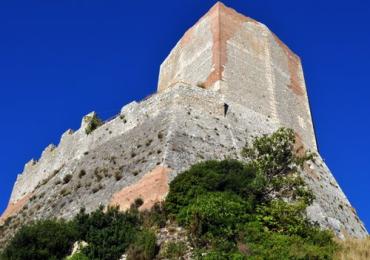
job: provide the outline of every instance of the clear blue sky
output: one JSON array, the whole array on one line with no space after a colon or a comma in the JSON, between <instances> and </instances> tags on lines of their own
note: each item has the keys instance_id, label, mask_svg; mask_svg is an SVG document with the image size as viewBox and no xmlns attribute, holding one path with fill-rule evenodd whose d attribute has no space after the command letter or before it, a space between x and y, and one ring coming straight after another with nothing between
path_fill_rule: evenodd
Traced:
<instances>
[{"instance_id":1,"label":"clear blue sky","mask_svg":"<svg viewBox=\"0 0 370 260\"><path fill-rule=\"evenodd\" d=\"M210 0L132 1L65 0L60 1L32 0L0 1L0 181L0 211L4 210L17 174L21 172L25 163L32 158L37 159L49 143L58 143L61 135L68 128L78 129L82 115L94 110L105 119L117 113L122 106L133 100L140 100L156 90L159 65L188 27L194 24L215 2ZM370 1L312 0L303 1L291 0L224 0L226 4L249 16L266 24L302 58L317 137L321 153L341 186L364 222L370 227L370 131Z\"/></svg>"}]
</instances>

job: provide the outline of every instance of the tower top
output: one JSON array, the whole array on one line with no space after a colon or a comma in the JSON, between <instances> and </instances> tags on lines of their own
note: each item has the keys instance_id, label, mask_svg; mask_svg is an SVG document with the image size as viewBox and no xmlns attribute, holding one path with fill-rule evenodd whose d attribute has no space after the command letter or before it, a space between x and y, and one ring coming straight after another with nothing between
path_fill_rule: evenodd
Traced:
<instances>
[{"instance_id":1,"label":"tower top","mask_svg":"<svg viewBox=\"0 0 370 260\"><path fill-rule=\"evenodd\" d=\"M219 2L217 2L198 22L187 31L172 50L161 66L158 85L159 92L171 87L180 82L216 91L223 95L226 103L243 106L265 115L287 127L294 129L307 147L316 150L316 143L300 58L295 54L274 34L263 24L243 15Z\"/></svg>"},{"instance_id":2,"label":"tower top","mask_svg":"<svg viewBox=\"0 0 370 260\"><path fill-rule=\"evenodd\" d=\"M260 27L261 31L266 30L270 33L289 56L299 61L299 57L290 50L278 37L268 30L266 26L259 22L238 12L230 7L225 6L222 2L218 1L214 6L189 29L185 33L162 65L158 87L158 91L160 91L179 81L181 82L181 75L180 71L175 71L177 77L168 77L171 73L166 66L167 65L171 66L176 65L177 69L180 69L180 64L174 64L167 60L173 56L179 55L177 49L182 49L181 57L175 57L184 61L193 59L196 50L192 49L190 54L186 52L186 47L193 44L195 45L192 47L200 46L203 36L205 39L206 35L201 34L203 29L209 29L212 35L212 63L213 61L212 72L203 81L195 82L199 85L202 85L207 88L211 86L217 81L222 79L223 70L227 62L227 42L244 26L249 24L255 26ZM195 83L185 80L187 75L183 75L185 83ZM206 23L208 28L203 28L202 23ZM185 62L181 67L187 66L187 63ZM258 42L253 42L257 45L258 45ZM174 60L175 56L171 59ZM179 62L181 60L175 60Z\"/></svg>"}]
</instances>

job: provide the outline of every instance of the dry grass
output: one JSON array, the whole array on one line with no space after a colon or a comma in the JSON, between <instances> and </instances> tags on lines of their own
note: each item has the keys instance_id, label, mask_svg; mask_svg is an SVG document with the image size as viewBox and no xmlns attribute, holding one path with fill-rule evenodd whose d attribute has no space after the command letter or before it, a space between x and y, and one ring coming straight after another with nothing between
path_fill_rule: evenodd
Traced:
<instances>
[{"instance_id":1,"label":"dry grass","mask_svg":"<svg viewBox=\"0 0 370 260\"><path fill-rule=\"evenodd\" d=\"M370 259L370 237L368 237L368 238L360 240L361 239L348 239L344 241L338 241L338 242L341 247L341 248L335 256L334 259L339 260L366 260Z\"/></svg>"}]
</instances>

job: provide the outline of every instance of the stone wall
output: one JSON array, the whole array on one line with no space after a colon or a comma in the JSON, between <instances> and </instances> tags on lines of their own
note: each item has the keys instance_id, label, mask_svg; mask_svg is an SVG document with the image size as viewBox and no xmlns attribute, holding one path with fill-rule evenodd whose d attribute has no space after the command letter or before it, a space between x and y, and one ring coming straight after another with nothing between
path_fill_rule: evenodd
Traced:
<instances>
[{"instance_id":1,"label":"stone wall","mask_svg":"<svg viewBox=\"0 0 370 260\"><path fill-rule=\"evenodd\" d=\"M226 7L222 3L218 3L191 28L185 34L171 52L161 66L158 87L158 92L171 87L178 82L186 82L204 88L212 89L222 94L227 102L237 103L280 122L281 124L294 129L300 136L305 144L313 150L317 150L316 141L312 123L301 63L299 58L264 25L238 13L234 10Z\"/></svg>"},{"instance_id":2,"label":"stone wall","mask_svg":"<svg viewBox=\"0 0 370 260\"><path fill-rule=\"evenodd\" d=\"M231 158L241 159L240 152L243 146L255 136L271 133L281 127L280 123L260 113L236 103L230 103L226 112L224 105L225 98L219 93L195 86L176 84L176 85L139 103L133 102L123 108L120 116L101 126L88 136L82 128L72 134L64 135L60 144L50 152L45 153L38 163L34 164L31 169L27 165L26 171L15 185L11 204L14 223L23 223L35 219L53 217L71 218L84 206L89 213L100 205L119 204L124 210L138 197L144 198L146 209L165 196L168 190L168 183L193 164L205 160ZM318 198L308 211L310 218L324 227L333 229L340 236L347 234L358 237L364 237L367 233L363 225L328 169L319 156L315 164L308 166L302 174ZM33 188L27 181L30 175L33 180ZM66 175L71 175L71 180L65 181ZM48 168L51 164L55 168ZM68 148L71 152L66 154Z\"/></svg>"},{"instance_id":3,"label":"stone wall","mask_svg":"<svg viewBox=\"0 0 370 260\"><path fill-rule=\"evenodd\" d=\"M139 197L143 199L145 208L149 208L156 202L164 199L168 191L168 185L177 175L195 163L211 159L240 158L241 148L254 137L271 133L283 126L293 128L306 149L317 150L300 59L263 25L218 3L193 27L189 30L172 51L161 67L158 92L144 101L131 103L123 107L118 116L100 126L89 134L86 130L97 115L93 112L82 118L81 127L76 131L68 130L63 135L58 146L49 145L38 161L32 160L27 164L15 183L8 208L0 219L0 224L8 220L7 228L0 228L0 248L20 225L36 219L53 217L72 218L83 206L89 213L102 205L119 205L124 210ZM319 155L315 162L307 165L302 175L316 196L314 204L308 208L308 217L323 227L333 229L340 238L346 235L364 237L368 232Z\"/></svg>"}]
</instances>

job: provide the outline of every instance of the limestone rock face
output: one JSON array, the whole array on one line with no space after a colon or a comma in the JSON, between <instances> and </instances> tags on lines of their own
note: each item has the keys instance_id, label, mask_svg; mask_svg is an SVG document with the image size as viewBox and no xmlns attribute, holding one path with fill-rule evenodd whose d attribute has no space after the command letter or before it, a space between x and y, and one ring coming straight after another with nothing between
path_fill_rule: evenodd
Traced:
<instances>
[{"instance_id":1,"label":"limestone rock face","mask_svg":"<svg viewBox=\"0 0 370 260\"><path fill-rule=\"evenodd\" d=\"M263 25L218 3L193 27L186 33L161 66L158 92L144 101L131 103L123 107L118 116L87 133L85 119L77 131L68 130L62 137L58 146L49 146L38 161L32 161L26 165L23 173L17 178L8 207L0 221L7 224L0 231L0 245L4 243L20 225L36 219L52 217L72 218L84 206L89 213L102 205L120 205L124 210L139 197L144 201L142 208L149 208L156 202L164 199L168 191L168 184L180 173L195 163L209 159L240 158L240 152L245 143L254 136L271 133L283 126L293 128L306 148L317 152L315 139L300 60ZM367 236L367 231L326 165L318 155L317 160L306 167L302 175L316 196L315 202L307 211L309 218L324 227L332 229L340 236L348 235L356 237Z\"/></svg>"}]
</instances>

